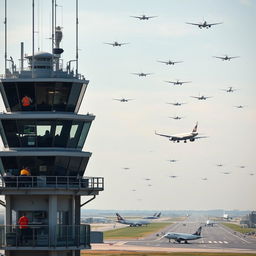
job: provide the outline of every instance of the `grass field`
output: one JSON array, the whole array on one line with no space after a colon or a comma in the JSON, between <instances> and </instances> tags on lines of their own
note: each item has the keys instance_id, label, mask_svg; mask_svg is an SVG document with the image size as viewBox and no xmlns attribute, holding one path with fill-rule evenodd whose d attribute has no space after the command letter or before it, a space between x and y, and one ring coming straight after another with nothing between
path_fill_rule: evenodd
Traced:
<instances>
[{"instance_id":1,"label":"grass field","mask_svg":"<svg viewBox=\"0 0 256 256\"><path fill-rule=\"evenodd\" d=\"M242 234L250 232L256 231L256 228L244 228L239 226L239 225L231 223L221 223L224 225L229 228L230 228L235 231L238 232L242 233Z\"/></svg>"},{"instance_id":2,"label":"grass field","mask_svg":"<svg viewBox=\"0 0 256 256\"><path fill-rule=\"evenodd\" d=\"M131 239L135 239L143 237L150 234L158 232L162 229L170 225L171 225L171 223L165 222L162 222L158 223L152 223L146 226L136 227L129 227L117 229L115 229L107 231L104 232L104 239L122 239L126 238Z\"/></svg>"},{"instance_id":3,"label":"grass field","mask_svg":"<svg viewBox=\"0 0 256 256\"><path fill-rule=\"evenodd\" d=\"M88 255L115 256L129 256L133 255L138 256L252 256L254 255L255 256L255 254L240 253L201 253L197 252L191 253L173 252L175 253L154 252L132 252L112 251L87 251L85 252L84 252L80 255Z\"/></svg>"}]
</instances>

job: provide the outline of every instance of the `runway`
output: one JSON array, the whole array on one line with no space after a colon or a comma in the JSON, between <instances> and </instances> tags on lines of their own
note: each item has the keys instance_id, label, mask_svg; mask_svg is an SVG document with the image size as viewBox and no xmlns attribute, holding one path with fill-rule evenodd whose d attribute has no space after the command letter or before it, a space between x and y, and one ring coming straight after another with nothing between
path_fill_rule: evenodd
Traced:
<instances>
[{"instance_id":1,"label":"runway","mask_svg":"<svg viewBox=\"0 0 256 256\"><path fill-rule=\"evenodd\" d=\"M210 249L215 250L230 250L247 251L256 252L256 239L237 233L221 224L215 224L213 227L209 226L204 226L201 221L189 219L188 221L180 222L175 223L171 225L164 230L157 234L153 234L149 236L142 239L131 241L111 241L115 244L119 246L123 245L132 246L152 247L165 248L174 248L198 250L206 250ZM180 243L180 244L174 241L169 242L169 240L163 237L163 234L169 231L171 232L184 233L193 233L197 230L200 225L203 226L201 235L203 235L201 239L190 241L188 241L188 244Z\"/></svg>"}]
</instances>

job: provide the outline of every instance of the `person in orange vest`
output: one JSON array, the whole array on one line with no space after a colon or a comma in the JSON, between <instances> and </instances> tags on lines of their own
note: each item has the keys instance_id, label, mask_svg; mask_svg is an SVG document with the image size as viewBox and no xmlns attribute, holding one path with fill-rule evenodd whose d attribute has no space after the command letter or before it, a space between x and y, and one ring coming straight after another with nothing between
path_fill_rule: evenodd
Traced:
<instances>
[{"instance_id":1,"label":"person in orange vest","mask_svg":"<svg viewBox=\"0 0 256 256\"><path fill-rule=\"evenodd\" d=\"M20 185L23 187L27 187L31 186L32 181L32 177L28 177L31 176L31 173L29 168L27 167L26 167L20 170L20 179L19 177Z\"/></svg>"},{"instance_id":2,"label":"person in orange vest","mask_svg":"<svg viewBox=\"0 0 256 256\"><path fill-rule=\"evenodd\" d=\"M28 96L25 95L22 99L22 101L21 99L22 105L23 107L27 107L31 105L32 101L32 99Z\"/></svg>"},{"instance_id":3,"label":"person in orange vest","mask_svg":"<svg viewBox=\"0 0 256 256\"><path fill-rule=\"evenodd\" d=\"M31 176L31 173L29 168L27 167L26 167L20 170L20 176Z\"/></svg>"},{"instance_id":4,"label":"person in orange vest","mask_svg":"<svg viewBox=\"0 0 256 256\"><path fill-rule=\"evenodd\" d=\"M20 233L20 240L21 244L29 242L28 241L28 230L29 220L25 213L19 218L19 220L18 221Z\"/></svg>"}]
</instances>

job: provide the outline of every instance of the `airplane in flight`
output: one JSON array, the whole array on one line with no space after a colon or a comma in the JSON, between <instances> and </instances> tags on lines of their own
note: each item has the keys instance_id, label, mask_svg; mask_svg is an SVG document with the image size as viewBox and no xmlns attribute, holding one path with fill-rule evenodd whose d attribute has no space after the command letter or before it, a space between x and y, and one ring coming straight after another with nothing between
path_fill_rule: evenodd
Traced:
<instances>
[{"instance_id":1,"label":"airplane in flight","mask_svg":"<svg viewBox=\"0 0 256 256\"><path fill-rule=\"evenodd\" d=\"M123 167L122 169L126 170L130 170L130 168L128 167Z\"/></svg>"},{"instance_id":2,"label":"airplane in flight","mask_svg":"<svg viewBox=\"0 0 256 256\"><path fill-rule=\"evenodd\" d=\"M172 178L177 178L179 176L174 175L172 175L168 177Z\"/></svg>"},{"instance_id":3,"label":"airplane in flight","mask_svg":"<svg viewBox=\"0 0 256 256\"><path fill-rule=\"evenodd\" d=\"M143 219L134 220L128 219L130 220L125 219L118 213L116 213L117 218L117 222L119 222L119 223L128 225L132 227L140 226L145 225L147 225L151 223L150 221L142 220Z\"/></svg>"},{"instance_id":4,"label":"airplane in flight","mask_svg":"<svg viewBox=\"0 0 256 256\"><path fill-rule=\"evenodd\" d=\"M174 81L166 81L164 82L170 83L174 85L183 85L185 83L189 83L192 81L181 81L178 80Z\"/></svg>"},{"instance_id":5,"label":"airplane in flight","mask_svg":"<svg viewBox=\"0 0 256 256\"><path fill-rule=\"evenodd\" d=\"M188 140L192 142L196 140L197 139L204 138L208 138L205 136L198 136L197 127L198 127L198 123L197 122L195 126L192 131L193 132L187 133L178 134L170 135L160 134L155 131L155 134L161 136L165 137L169 139L169 141L177 142L178 143L183 140L185 144L187 141Z\"/></svg>"},{"instance_id":6,"label":"airplane in flight","mask_svg":"<svg viewBox=\"0 0 256 256\"><path fill-rule=\"evenodd\" d=\"M206 178L202 178L203 181L205 181L209 179L205 177Z\"/></svg>"},{"instance_id":7,"label":"airplane in flight","mask_svg":"<svg viewBox=\"0 0 256 256\"><path fill-rule=\"evenodd\" d=\"M226 55L223 56L225 57L217 56L212 56L219 59L220 59L224 61L228 61L226 60L230 61L230 60L235 58L239 58L241 56L233 56L233 57Z\"/></svg>"},{"instance_id":8,"label":"airplane in flight","mask_svg":"<svg viewBox=\"0 0 256 256\"><path fill-rule=\"evenodd\" d=\"M245 107L244 105L239 105L237 106L233 106L240 109L241 109Z\"/></svg>"},{"instance_id":9,"label":"airplane in flight","mask_svg":"<svg viewBox=\"0 0 256 256\"><path fill-rule=\"evenodd\" d=\"M120 46L119 47L123 45L130 44L128 43L119 43L116 41L112 43L103 43L105 44L112 45L114 47Z\"/></svg>"},{"instance_id":10,"label":"airplane in flight","mask_svg":"<svg viewBox=\"0 0 256 256\"><path fill-rule=\"evenodd\" d=\"M213 98L211 96L207 96L209 97L205 96L201 95L203 96L191 96L189 97L195 98L199 100L205 100L209 98Z\"/></svg>"},{"instance_id":11,"label":"airplane in flight","mask_svg":"<svg viewBox=\"0 0 256 256\"><path fill-rule=\"evenodd\" d=\"M177 116L173 116L175 117L168 117L174 119L175 120L179 120L185 117Z\"/></svg>"},{"instance_id":12,"label":"airplane in flight","mask_svg":"<svg viewBox=\"0 0 256 256\"><path fill-rule=\"evenodd\" d=\"M227 92L228 92L228 93L236 91L238 89L236 89L232 87L228 87L227 89L220 89Z\"/></svg>"},{"instance_id":13,"label":"airplane in flight","mask_svg":"<svg viewBox=\"0 0 256 256\"><path fill-rule=\"evenodd\" d=\"M166 161L169 161L167 162L173 163L178 161L179 160L171 159Z\"/></svg>"},{"instance_id":14,"label":"airplane in flight","mask_svg":"<svg viewBox=\"0 0 256 256\"><path fill-rule=\"evenodd\" d=\"M140 20L149 20L149 19L157 17L158 16L147 16L144 14L140 16L129 16L135 18L136 18Z\"/></svg>"},{"instance_id":15,"label":"airplane in flight","mask_svg":"<svg viewBox=\"0 0 256 256\"><path fill-rule=\"evenodd\" d=\"M170 243L172 239L173 240L179 243L183 242L182 241L187 244L189 240L196 240L202 238L201 233L202 227L200 226L196 232L192 234L184 233L169 232L162 237L169 239L169 241Z\"/></svg>"},{"instance_id":16,"label":"airplane in flight","mask_svg":"<svg viewBox=\"0 0 256 256\"><path fill-rule=\"evenodd\" d=\"M180 106L185 104L187 103L182 103L176 102L174 103L167 103L165 104L170 104L176 106Z\"/></svg>"},{"instance_id":17,"label":"airplane in flight","mask_svg":"<svg viewBox=\"0 0 256 256\"><path fill-rule=\"evenodd\" d=\"M221 172L226 175L232 174L229 172Z\"/></svg>"},{"instance_id":18,"label":"airplane in flight","mask_svg":"<svg viewBox=\"0 0 256 256\"><path fill-rule=\"evenodd\" d=\"M219 167L223 167L223 164L215 164Z\"/></svg>"},{"instance_id":19,"label":"airplane in flight","mask_svg":"<svg viewBox=\"0 0 256 256\"><path fill-rule=\"evenodd\" d=\"M161 212L157 213L157 212L152 216L143 217L143 219L159 219L161 215Z\"/></svg>"},{"instance_id":20,"label":"airplane in flight","mask_svg":"<svg viewBox=\"0 0 256 256\"><path fill-rule=\"evenodd\" d=\"M204 28L208 28L206 29L210 28L210 27L215 25L222 24L222 22L216 23L208 23L205 21L198 23L194 23L186 22L186 24L188 24L198 26L200 29Z\"/></svg>"},{"instance_id":21,"label":"airplane in flight","mask_svg":"<svg viewBox=\"0 0 256 256\"><path fill-rule=\"evenodd\" d=\"M140 72L142 73L133 73L131 74L138 75L140 77L146 77L148 75L154 74L152 73L146 73Z\"/></svg>"},{"instance_id":22,"label":"airplane in flight","mask_svg":"<svg viewBox=\"0 0 256 256\"><path fill-rule=\"evenodd\" d=\"M122 98L118 99L112 99L115 100L122 102L127 102L132 100L134 99L129 99Z\"/></svg>"},{"instance_id":23,"label":"airplane in flight","mask_svg":"<svg viewBox=\"0 0 256 256\"><path fill-rule=\"evenodd\" d=\"M254 173L249 173L250 176L254 176Z\"/></svg>"},{"instance_id":24,"label":"airplane in flight","mask_svg":"<svg viewBox=\"0 0 256 256\"><path fill-rule=\"evenodd\" d=\"M173 65L177 63L181 63L184 61L170 61L172 60L164 61L158 60L157 62L163 63L167 65Z\"/></svg>"}]
</instances>

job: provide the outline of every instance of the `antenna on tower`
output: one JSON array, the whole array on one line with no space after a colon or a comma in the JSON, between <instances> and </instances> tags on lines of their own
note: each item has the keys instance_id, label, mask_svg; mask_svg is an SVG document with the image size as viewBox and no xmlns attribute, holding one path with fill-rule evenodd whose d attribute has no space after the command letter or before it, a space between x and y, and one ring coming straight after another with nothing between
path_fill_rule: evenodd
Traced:
<instances>
[{"instance_id":1,"label":"antenna on tower","mask_svg":"<svg viewBox=\"0 0 256 256\"><path fill-rule=\"evenodd\" d=\"M34 0L32 0L32 64L31 62L32 70L32 78L34 78Z\"/></svg>"},{"instance_id":2,"label":"antenna on tower","mask_svg":"<svg viewBox=\"0 0 256 256\"><path fill-rule=\"evenodd\" d=\"M76 0L76 77L78 77L78 0Z\"/></svg>"},{"instance_id":3,"label":"antenna on tower","mask_svg":"<svg viewBox=\"0 0 256 256\"><path fill-rule=\"evenodd\" d=\"M5 0L5 18L4 22L5 26L5 55L4 53L5 61L5 77L7 73L7 0Z\"/></svg>"}]
</instances>

